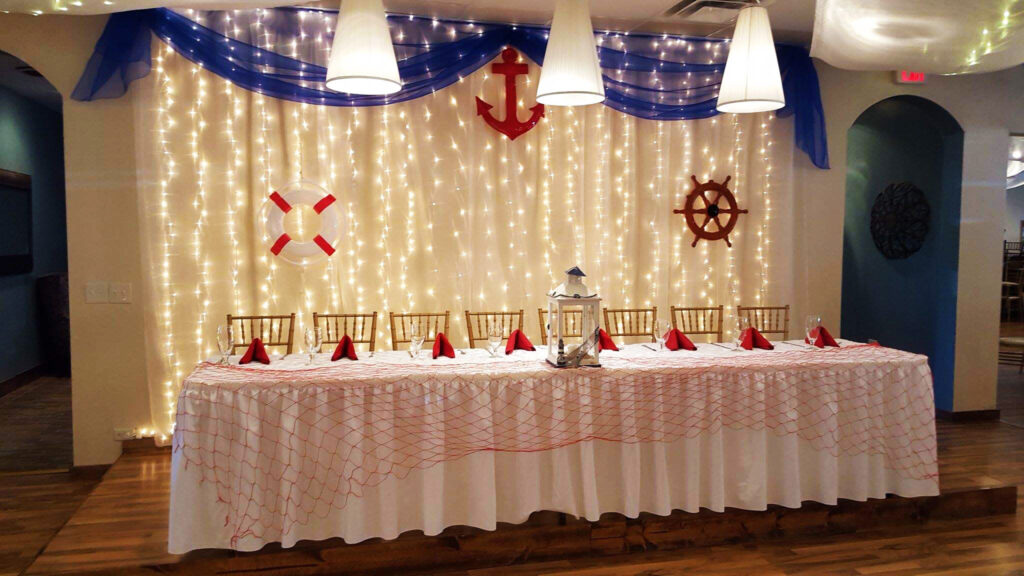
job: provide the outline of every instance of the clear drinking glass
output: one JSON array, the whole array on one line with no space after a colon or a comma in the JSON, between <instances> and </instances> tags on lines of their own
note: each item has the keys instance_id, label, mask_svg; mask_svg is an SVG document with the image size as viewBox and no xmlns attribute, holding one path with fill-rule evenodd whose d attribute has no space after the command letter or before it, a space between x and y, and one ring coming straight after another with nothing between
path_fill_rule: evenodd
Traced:
<instances>
[{"instance_id":1,"label":"clear drinking glass","mask_svg":"<svg viewBox=\"0 0 1024 576\"><path fill-rule=\"evenodd\" d=\"M233 349L234 344L232 327L229 325L219 325L217 328L217 343L218 349L221 355L221 364L227 364L229 356Z\"/></svg>"},{"instance_id":2,"label":"clear drinking glass","mask_svg":"<svg viewBox=\"0 0 1024 576\"><path fill-rule=\"evenodd\" d=\"M750 327L750 322L749 317L745 316L738 316L736 321L737 323L737 333L736 337L735 344L736 349L741 349L741 346L744 332Z\"/></svg>"},{"instance_id":3,"label":"clear drinking glass","mask_svg":"<svg viewBox=\"0 0 1024 576\"><path fill-rule=\"evenodd\" d=\"M304 333L305 346L309 359L308 364L312 364L317 353L318 354L322 346L322 328L318 327L307 327Z\"/></svg>"},{"instance_id":4,"label":"clear drinking glass","mask_svg":"<svg viewBox=\"0 0 1024 576\"><path fill-rule=\"evenodd\" d=\"M821 319L820 315L815 314L811 314L807 316L805 323L805 334L808 342L813 345L817 336L817 328L821 326L822 319Z\"/></svg>"},{"instance_id":5,"label":"clear drinking glass","mask_svg":"<svg viewBox=\"0 0 1024 576\"><path fill-rule=\"evenodd\" d=\"M417 320L415 320L410 323L410 356L415 359L418 355L424 342L425 336L424 328L421 322Z\"/></svg>"},{"instance_id":6,"label":"clear drinking glass","mask_svg":"<svg viewBox=\"0 0 1024 576\"><path fill-rule=\"evenodd\" d=\"M491 356L496 358L498 349L499 349L504 338L503 332L503 324L496 322L489 324L487 333L488 341L488 348Z\"/></svg>"},{"instance_id":7,"label":"clear drinking glass","mask_svg":"<svg viewBox=\"0 0 1024 576\"><path fill-rule=\"evenodd\" d=\"M652 335L658 343L659 347L659 351L663 351L664 349L666 339L665 334L663 330L664 326L662 325L660 321L655 319L652 323Z\"/></svg>"}]
</instances>

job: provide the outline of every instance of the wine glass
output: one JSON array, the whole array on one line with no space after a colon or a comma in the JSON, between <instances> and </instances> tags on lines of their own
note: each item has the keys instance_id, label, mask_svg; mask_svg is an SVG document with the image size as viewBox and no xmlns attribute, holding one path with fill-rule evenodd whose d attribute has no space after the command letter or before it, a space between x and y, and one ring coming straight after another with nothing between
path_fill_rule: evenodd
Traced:
<instances>
[{"instance_id":1,"label":"wine glass","mask_svg":"<svg viewBox=\"0 0 1024 576\"><path fill-rule=\"evenodd\" d=\"M221 357L221 364L227 364L229 356L232 351L234 346L233 331L231 325L219 325L217 328L217 344Z\"/></svg>"},{"instance_id":2,"label":"wine glass","mask_svg":"<svg viewBox=\"0 0 1024 576\"><path fill-rule=\"evenodd\" d=\"M488 341L488 347L491 357L497 357L497 352L504 338L503 333L503 325L498 322L492 322L488 327L487 333Z\"/></svg>"},{"instance_id":3,"label":"wine glass","mask_svg":"<svg viewBox=\"0 0 1024 576\"><path fill-rule=\"evenodd\" d=\"M424 342L425 336L424 328L421 322L417 320L413 320L410 324L410 348L409 352L411 357L415 359L418 355Z\"/></svg>"},{"instance_id":4,"label":"wine glass","mask_svg":"<svg viewBox=\"0 0 1024 576\"><path fill-rule=\"evenodd\" d=\"M815 314L811 314L807 316L805 323L805 334L808 343L813 347L818 334L818 329L821 325L822 321L820 315Z\"/></svg>"},{"instance_id":5,"label":"wine glass","mask_svg":"<svg viewBox=\"0 0 1024 576\"><path fill-rule=\"evenodd\" d=\"M322 328L318 327L307 327L304 333L304 337L307 353L309 356L308 364L312 364L317 353L319 353L322 345Z\"/></svg>"},{"instance_id":6,"label":"wine glass","mask_svg":"<svg viewBox=\"0 0 1024 576\"><path fill-rule=\"evenodd\" d=\"M659 351L663 351L665 345L666 339L662 324L659 320L655 319L652 323L652 335L658 343L659 347Z\"/></svg>"},{"instance_id":7,"label":"wine glass","mask_svg":"<svg viewBox=\"0 0 1024 576\"><path fill-rule=\"evenodd\" d=\"M737 334L735 344L736 349L742 349L742 341L745 333L751 326L749 317L745 316L738 316L736 320L737 324Z\"/></svg>"}]
</instances>

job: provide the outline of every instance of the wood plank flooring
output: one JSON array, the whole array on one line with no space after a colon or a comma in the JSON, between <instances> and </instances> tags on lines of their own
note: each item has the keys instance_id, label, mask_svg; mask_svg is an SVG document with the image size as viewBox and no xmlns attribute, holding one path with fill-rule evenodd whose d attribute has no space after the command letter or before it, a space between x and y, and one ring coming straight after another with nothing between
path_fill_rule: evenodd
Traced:
<instances>
[{"instance_id":1,"label":"wood plank flooring","mask_svg":"<svg viewBox=\"0 0 1024 576\"><path fill-rule=\"evenodd\" d=\"M67 473L4 475L0 477L0 576L18 575L26 569L89 495L100 480L104 469L91 468Z\"/></svg>"},{"instance_id":2,"label":"wood plank flooring","mask_svg":"<svg viewBox=\"0 0 1024 576\"><path fill-rule=\"evenodd\" d=\"M67 378L42 377L0 397L0 472L40 470L69 470L73 463L73 443L71 413L71 383Z\"/></svg>"},{"instance_id":3,"label":"wood plank flooring","mask_svg":"<svg viewBox=\"0 0 1024 576\"><path fill-rule=\"evenodd\" d=\"M962 520L934 520L923 526L892 526L843 535L786 538L777 540L606 557L585 556L573 559L477 570L446 572L453 576L527 575L558 574L577 576L620 575L664 576L687 573L714 574L1024 574L1024 511L1020 514ZM170 458L167 452L127 453L108 471L106 477L26 573L47 574L92 571L114 574L153 573L141 566L165 565L164 570L184 573L170 568L183 560L207 559L209 568L240 555L224 551L197 552L184 557L166 554ZM940 452L940 483L943 491L1024 484L1024 429L995 422L938 423ZM300 547L281 554L314 563L322 553L311 547ZM1018 506L1024 506L1019 495Z\"/></svg>"}]
</instances>

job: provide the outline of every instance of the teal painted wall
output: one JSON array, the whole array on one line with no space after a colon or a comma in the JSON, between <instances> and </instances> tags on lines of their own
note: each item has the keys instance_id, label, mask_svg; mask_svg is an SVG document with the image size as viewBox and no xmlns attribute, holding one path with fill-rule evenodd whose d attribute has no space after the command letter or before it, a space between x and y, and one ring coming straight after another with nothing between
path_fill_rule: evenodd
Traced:
<instances>
[{"instance_id":1,"label":"teal painted wall","mask_svg":"<svg viewBox=\"0 0 1024 576\"><path fill-rule=\"evenodd\" d=\"M42 364L43 356L40 349L35 288L35 277L67 271L67 254L62 117L60 113L37 104L0 86L0 168L28 174L32 177L33 245L33 270L27 274L0 277L0 382Z\"/></svg>"},{"instance_id":2,"label":"teal painted wall","mask_svg":"<svg viewBox=\"0 0 1024 576\"><path fill-rule=\"evenodd\" d=\"M952 411L957 297L957 284L962 171L963 133L954 119L939 106L919 97L901 96L879 102L863 113L848 131L842 291L842 336L855 340L875 339L884 345L927 355L933 372L937 408ZM930 205L929 233L921 249L907 259L889 260L877 250L870 233L870 212L876 196L891 182L911 181L925 193Z\"/></svg>"}]
</instances>

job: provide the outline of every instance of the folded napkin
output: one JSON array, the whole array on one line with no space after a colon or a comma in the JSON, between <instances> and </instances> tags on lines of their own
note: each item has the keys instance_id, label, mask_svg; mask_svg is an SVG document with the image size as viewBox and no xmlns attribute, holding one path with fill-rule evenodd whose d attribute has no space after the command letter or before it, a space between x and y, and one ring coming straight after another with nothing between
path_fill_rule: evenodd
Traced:
<instances>
[{"instance_id":1,"label":"folded napkin","mask_svg":"<svg viewBox=\"0 0 1024 576\"><path fill-rule=\"evenodd\" d=\"M599 334L599 350L602 351L608 350L615 351L619 350L614 342L609 335L604 329L600 329Z\"/></svg>"},{"instance_id":2,"label":"folded napkin","mask_svg":"<svg viewBox=\"0 0 1024 576\"><path fill-rule=\"evenodd\" d=\"M358 358L352 340L349 335L344 335L341 339L332 355L331 360L336 361L342 358L346 358L350 360L358 360Z\"/></svg>"},{"instance_id":3,"label":"folded napkin","mask_svg":"<svg viewBox=\"0 0 1024 576\"><path fill-rule=\"evenodd\" d=\"M270 364L270 359L260 338L254 338L247 350L239 361L239 364L248 364L254 360L263 364Z\"/></svg>"},{"instance_id":4,"label":"folded napkin","mask_svg":"<svg viewBox=\"0 0 1024 576\"><path fill-rule=\"evenodd\" d=\"M506 354L511 354L516 349L534 351L535 348L522 331L518 329L511 331L505 350Z\"/></svg>"},{"instance_id":5,"label":"folded napkin","mask_svg":"<svg viewBox=\"0 0 1024 576\"><path fill-rule=\"evenodd\" d=\"M811 331L811 336L814 337L813 345L820 348L823 348L827 346L834 347L840 347L824 326L819 326ZM811 344L812 343L809 339L805 338L805 343Z\"/></svg>"},{"instance_id":6,"label":"folded napkin","mask_svg":"<svg viewBox=\"0 0 1024 576\"><path fill-rule=\"evenodd\" d=\"M755 328L751 327L745 330L741 335L741 347L747 350L751 350L755 347L760 349L773 350L774 346Z\"/></svg>"},{"instance_id":7,"label":"folded napkin","mask_svg":"<svg viewBox=\"0 0 1024 576\"><path fill-rule=\"evenodd\" d=\"M681 331L675 328L671 328L665 335L665 347L673 351L681 349L695 351L696 347L688 337Z\"/></svg>"},{"instance_id":8,"label":"folded napkin","mask_svg":"<svg viewBox=\"0 0 1024 576\"><path fill-rule=\"evenodd\" d=\"M442 355L451 358L455 358L455 351L444 333L437 332L433 346L432 358L435 359Z\"/></svg>"}]
</instances>

